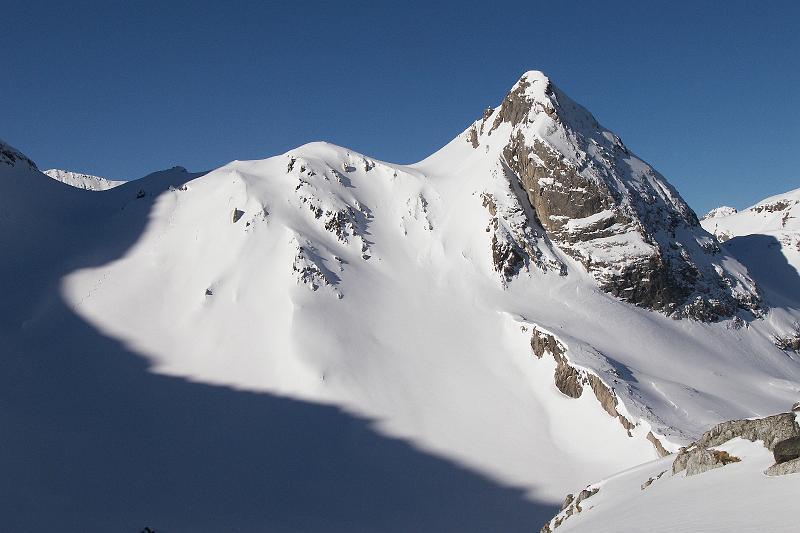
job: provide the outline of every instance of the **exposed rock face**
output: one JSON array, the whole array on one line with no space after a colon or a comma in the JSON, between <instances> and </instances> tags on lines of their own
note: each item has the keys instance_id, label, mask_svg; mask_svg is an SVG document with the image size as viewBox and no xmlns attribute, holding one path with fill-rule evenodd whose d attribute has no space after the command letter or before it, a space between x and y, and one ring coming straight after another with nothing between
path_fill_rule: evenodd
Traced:
<instances>
[{"instance_id":1,"label":"exposed rock face","mask_svg":"<svg viewBox=\"0 0 800 533\"><path fill-rule=\"evenodd\" d=\"M603 290L631 303L682 317L713 320L733 315L740 309L756 310L760 302L755 286L750 278L724 270L718 242L702 229L695 214L660 174L628 151L619 138L601 126L588 111L572 101L539 72L529 72L520 79L496 110L490 110L469 129L468 140L475 147L485 142L503 142L502 158L521 188L532 210L530 224L544 229L548 238L563 251L582 263L597 280ZM512 263L517 260L508 249L498 249L499 258Z\"/></svg>"},{"instance_id":2,"label":"exposed rock face","mask_svg":"<svg viewBox=\"0 0 800 533\"><path fill-rule=\"evenodd\" d=\"M775 461L778 464L790 461L795 459L800 458L800 436L795 436L777 443L773 450Z\"/></svg>"},{"instance_id":3,"label":"exposed rock face","mask_svg":"<svg viewBox=\"0 0 800 533\"><path fill-rule=\"evenodd\" d=\"M739 458L731 455L726 452L717 450L711 450L700 448L694 453L689 455L686 464L686 475L691 476L699 474L715 468L721 467L733 462L740 462Z\"/></svg>"},{"instance_id":4,"label":"exposed rock face","mask_svg":"<svg viewBox=\"0 0 800 533\"><path fill-rule=\"evenodd\" d=\"M769 467L764 473L770 476L776 476L800 473L800 458L789 461L776 464Z\"/></svg>"},{"instance_id":5,"label":"exposed rock face","mask_svg":"<svg viewBox=\"0 0 800 533\"><path fill-rule=\"evenodd\" d=\"M646 437L653 445L661 458L671 454L668 450L666 450L661 442L652 432L648 432L647 437Z\"/></svg>"},{"instance_id":6,"label":"exposed rock face","mask_svg":"<svg viewBox=\"0 0 800 533\"><path fill-rule=\"evenodd\" d=\"M585 370L576 368L571 365L566 355L567 347L553 335L538 328L534 327L531 339L532 352L540 359L548 353L556 363L556 368L554 372L554 382L559 391L571 398L579 398L583 394L585 387L589 387L604 410L611 416L617 419L630 436L634 436L630 431L637 426L618 411L619 399L612 389L603 382L597 375ZM655 435L650 431L646 437L653 445L661 457L669 454Z\"/></svg>"},{"instance_id":7,"label":"exposed rock face","mask_svg":"<svg viewBox=\"0 0 800 533\"><path fill-rule=\"evenodd\" d=\"M721 453L713 448L737 437L752 441L762 441L765 447L773 452L780 442L793 442L800 437L800 429L794 413L783 413L763 418L752 420L734 420L721 423L702 435L700 439L686 448L682 448L673 463L673 474L686 470L686 476L697 474L732 462ZM792 445L787 443L786 447L788 454L780 456L791 458Z\"/></svg>"}]
</instances>

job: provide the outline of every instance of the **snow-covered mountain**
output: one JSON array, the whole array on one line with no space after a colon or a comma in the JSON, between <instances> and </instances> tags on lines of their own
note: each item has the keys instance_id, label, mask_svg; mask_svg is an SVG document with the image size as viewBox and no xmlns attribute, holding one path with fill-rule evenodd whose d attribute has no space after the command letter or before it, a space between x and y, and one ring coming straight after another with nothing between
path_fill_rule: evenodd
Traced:
<instances>
[{"instance_id":1,"label":"snow-covered mountain","mask_svg":"<svg viewBox=\"0 0 800 533\"><path fill-rule=\"evenodd\" d=\"M605 291L637 305L706 320L733 315L741 308L754 310L758 305L757 289L738 268L730 265L715 243L700 227L696 215L660 174L630 152L616 135L602 127L589 112L571 100L539 72L528 72L520 79L496 110L490 109L467 130L470 143L508 174L517 194L527 199L529 210L527 227L540 226L561 251L580 261ZM523 262L521 249L525 249L525 237L512 234L498 245L505 251L505 271L512 271ZM534 250L532 260L537 263L538 250Z\"/></svg>"},{"instance_id":2,"label":"snow-covered mountain","mask_svg":"<svg viewBox=\"0 0 800 533\"><path fill-rule=\"evenodd\" d=\"M713 218L722 217L730 215L737 213L737 210L735 208L728 206L721 206L711 210L707 214L703 216L701 220L705 220Z\"/></svg>"},{"instance_id":3,"label":"snow-covered mountain","mask_svg":"<svg viewBox=\"0 0 800 533\"><path fill-rule=\"evenodd\" d=\"M735 208L725 207L720 207L710 211L702 221L703 228L716 235L721 242L735 237L756 234L773 235L777 237L781 237L800 233L800 189L795 189L786 193L773 196L765 199L750 207L739 212Z\"/></svg>"},{"instance_id":4,"label":"snow-covered mountain","mask_svg":"<svg viewBox=\"0 0 800 533\"><path fill-rule=\"evenodd\" d=\"M100 191L107 190L125 183L125 181L113 180L101 177L75 172L57 169L50 169L43 172L46 175L56 180L71 186L78 188L95 191Z\"/></svg>"},{"instance_id":5,"label":"snow-covered mountain","mask_svg":"<svg viewBox=\"0 0 800 533\"><path fill-rule=\"evenodd\" d=\"M784 308L796 308L800 295L800 188L785 193L769 197L744 210L703 219L702 225L708 231L716 235L723 244L723 249L747 267L750 275L756 279L766 301L773 309L770 319L778 331L774 337L779 345L793 344L800 349L800 327L794 314L783 313Z\"/></svg>"},{"instance_id":6,"label":"snow-covered mountain","mask_svg":"<svg viewBox=\"0 0 800 533\"><path fill-rule=\"evenodd\" d=\"M35 516L42 529L67 526L38 512L31 501L66 510L101 530L146 520L172 531L256 530L439 531L529 530L550 518L565 492L675 450L721 420L762 415L786 409L800 391L800 360L772 342L789 321L800 319L800 299L764 300L746 265L700 226L696 216L670 184L537 71L520 78L506 98L439 151L415 165L394 165L328 143L312 143L261 161L235 161L201 176L176 167L97 194L65 187L44 175L21 153L3 144L0 171L0 243L5 251L0 275L15 282L5 291L0 330L10 347L0 387L13 409L0 412L13 435L12 452L0 458L16 488L0 500L16 513L19 531ZM212 498L229 479L243 480L222 504ZM23 467L42 458L53 467L31 473ZM59 435L59 446L38 445L53 431ZM81 491L48 491L51 485L81 486ZM24 421L47 420L34 428Z\"/></svg>"}]
</instances>

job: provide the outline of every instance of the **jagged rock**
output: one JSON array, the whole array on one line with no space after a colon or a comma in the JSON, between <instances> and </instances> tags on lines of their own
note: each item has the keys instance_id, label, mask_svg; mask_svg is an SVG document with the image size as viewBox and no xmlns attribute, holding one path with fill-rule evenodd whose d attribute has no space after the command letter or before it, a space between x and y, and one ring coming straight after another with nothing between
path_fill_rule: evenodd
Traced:
<instances>
[{"instance_id":1,"label":"jagged rock","mask_svg":"<svg viewBox=\"0 0 800 533\"><path fill-rule=\"evenodd\" d=\"M578 398L582 395L585 384L589 386L603 409L611 416L618 419L620 423L628 432L629 437L634 435L630 431L637 426L617 411L618 398L611 388L604 384L599 376L584 370L579 370L572 366L565 355L566 347L552 335L544 332L535 326L531 338L531 348L534 354L541 359L546 353L551 355L557 364L554 373L554 382L559 391L572 398ZM660 456L669 455L668 451L664 449L660 442L651 432L647 438L653 444Z\"/></svg>"},{"instance_id":2,"label":"jagged rock","mask_svg":"<svg viewBox=\"0 0 800 533\"><path fill-rule=\"evenodd\" d=\"M534 328L531 339L531 347L534 354L540 359L547 353L555 355L561 355L565 352L563 345L552 335L543 332L537 328Z\"/></svg>"},{"instance_id":3,"label":"jagged rock","mask_svg":"<svg viewBox=\"0 0 800 533\"><path fill-rule=\"evenodd\" d=\"M727 452L718 450L711 450L700 448L694 453L690 454L686 463L686 476L691 476L699 474L715 468L718 468L734 462L740 462L739 458L731 455Z\"/></svg>"},{"instance_id":4,"label":"jagged rock","mask_svg":"<svg viewBox=\"0 0 800 533\"><path fill-rule=\"evenodd\" d=\"M572 493L568 493L566 496L561 508L561 510L567 509L573 502L574 500L574 496Z\"/></svg>"},{"instance_id":5,"label":"jagged rock","mask_svg":"<svg viewBox=\"0 0 800 533\"><path fill-rule=\"evenodd\" d=\"M555 383L556 387L564 394L572 398L579 398L583 392L583 387L581 383L581 377L577 370L571 366L563 355L554 355L557 364L554 375Z\"/></svg>"},{"instance_id":6,"label":"jagged rock","mask_svg":"<svg viewBox=\"0 0 800 533\"><path fill-rule=\"evenodd\" d=\"M245 213L244 211L237 208L234 210L232 214L232 223L234 223L238 222Z\"/></svg>"},{"instance_id":7,"label":"jagged rock","mask_svg":"<svg viewBox=\"0 0 800 533\"><path fill-rule=\"evenodd\" d=\"M673 474L686 470L687 476L696 473L725 464L725 457L721 455L713 456L718 451L711 449L737 437L752 441L762 441L767 449L773 451L778 443L790 439L800 436L800 426L796 421L794 413L782 413L780 414L752 420L734 420L720 423L706 433L697 441L686 448L682 448L677 455L672 468Z\"/></svg>"},{"instance_id":8,"label":"jagged rock","mask_svg":"<svg viewBox=\"0 0 800 533\"><path fill-rule=\"evenodd\" d=\"M789 474L800 473L800 457L786 462L776 464L769 467L765 472L766 475L773 476L787 475Z\"/></svg>"},{"instance_id":9,"label":"jagged rock","mask_svg":"<svg viewBox=\"0 0 800 533\"><path fill-rule=\"evenodd\" d=\"M666 450L661 442L651 431L647 434L646 438L652 443L660 457L664 457L671 454L668 450Z\"/></svg>"},{"instance_id":10,"label":"jagged rock","mask_svg":"<svg viewBox=\"0 0 800 533\"><path fill-rule=\"evenodd\" d=\"M495 235L492 239L492 259L495 270L501 273L503 277L506 281L510 281L520 270L524 264L524 257L518 247L512 242L501 240Z\"/></svg>"},{"instance_id":11,"label":"jagged rock","mask_svg":"<svg viewBox=\"0 0 800 533\"><path fill-rule=\"evenodd\" d=\"M761 440L769 450L773 450L775 445L780 441L800 435L800 428L793 413L783 413L762 418L751 420L736 420L720 423L702 436L697 442L698 446L711 447L720 445L735 437L739 437L752 441Z\"/></svg>"},{"instance_id":12,"label":"jagged rock","mask_svg":"<svg viewBox=\"0 0 800 533\"><path fill-rule=\"evenodd\" d=\"M626 429L632 429L633 425L624 417L618 412L616 408L618 401L616 396L611 389L606 386L598 376L592 374L588 376L589 385L603 408L610 416L619 418L623 425L630 424L630 427L626 427Z\"/></svg>"},{"instance_id":13,"label":"jagged rock","mask_svg":"<svg viewBox=\"0 0 800 533\"><path fill-rule=\"evenodd\" d=\"M474 126L470 128L468 136L468 140L474 148L478 148L480 144L478 139L478 135L477 130Z\"/></svg>"},{"instance_id":14,"label":"jagged rock","mask_svg":"<svg viewBox=\"0 0 800 533\"><path fill-rule=\"evenodd\" d=\"M551 533L561 525L568 518L583 511L580 503L591 497L599 492L599 487L592 487L583 490L575 497L571 494L567 495L560 511L554 518L549 521L541 528L540 533Z\"/></svg>"},{"instance_id":15,"label":"jagged rock","mask_svg":"<svg viewBox=\"0 0 800 533\"><path fill-rule=\"evenodd\" d=\"M796 459L800 456L800 436L796 436L779 442L774 446L773 453L776 464L787 462Z\"/></svg>"},{"instance_id":16,"label":"jagged rock","mask_svg":"<svg viewBox=\"0 0 800 533\"><path fill-rule=\"evenodd\" d=\"M663 471L660 473L655 477L651 477L641 485L641 490L645 490L648 487L654 482L662 477L666 472L667 471Z\"/></svg>"}]
</instances>

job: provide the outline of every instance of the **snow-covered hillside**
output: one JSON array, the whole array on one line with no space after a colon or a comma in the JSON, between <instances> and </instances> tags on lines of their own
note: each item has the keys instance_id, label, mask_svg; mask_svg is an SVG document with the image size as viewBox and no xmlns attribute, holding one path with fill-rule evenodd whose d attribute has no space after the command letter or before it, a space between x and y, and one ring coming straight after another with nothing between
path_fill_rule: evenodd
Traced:
<instances>
[{"instance_id":1,"label":"snow-covered hillside","mask_svg":"<svg viewBox=\"0 0 800 533\"><path fill-rule=\"evenodd\" d=\"M46 175L56 180L71 186L78 188L95 191L101 191L110 189L126 182L123 181L111 180L106 178L75 172L57 169L50 169L43 172Z\"/></svg>"},{"instance_id":2,"label":"snow-covered hillside","mask_svg":"<svg viewBox=\"0 0 800 533\"><path fill-rule=\"evenodd\" d=\"M569 490L675 450L721 420L769 414L796 402L800 373L798 355L776 348L774 316L799 319L798 300L762 301L745 265L719 246L671 185L538 72L524 74L501 104L425 161L409 166L391 164L328 143L312 143L261 161L235 161L201 176L176 168L115 187L101 195L62 186L38 171L32 162L5 144L0 172L0 275L15 282L5 290L0 332L10 348L0 373L3 425L13 437L0 461L7 476L0 503L17 531L51 529L73 523L101 531L150 524L168 531L331 531L528 531L555 514L554 506Z\"/></svg>"},{"instance_id":3,"label":"snow-covered hillside","mask_svg":"<svg viewBox=\"0 0 800 533\"><path fill-rule=\"evenodd\" d=\"M602 481L591 484L576 494L567 496L560 512L542 529L542 533L638 533L643 531L681 533L728 531L747 533L797 531L797 509L792 503L800 488L800 459L787 459L799 453L800 414L787 413L762 420L761 431L741 430L741 424L755 425L755 421L732 422L720 425L730 434L720 430L706 435L717 434L708 450L667 457L632 468ZM773 449L782 442L794 444L782 448L793 450L777 465ZM793 428L789 422L796 418Z\"/></svg>"}]
</instances>

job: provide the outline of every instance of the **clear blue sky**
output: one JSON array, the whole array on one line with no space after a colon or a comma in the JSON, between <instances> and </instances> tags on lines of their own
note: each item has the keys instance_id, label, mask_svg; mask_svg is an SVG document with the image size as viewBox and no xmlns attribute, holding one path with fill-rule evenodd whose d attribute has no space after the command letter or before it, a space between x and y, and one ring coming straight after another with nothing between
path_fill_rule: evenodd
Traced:
<instances>
[{"instance_id":1,"label":"clear blue sky","mask_svg":"<svg viewBox=\"0 0 800 533\"><path fill-rule=\"evenodd\" d=\"M800 186L800 1L791 1L473 2L269 2L78 2L5 2L0 11L0 136L27 153L43 168L57 167L128 180L178 163L194 171L214 167L233 159L265 158L312 140L327 140L392 162L413 162L431 153L465 128L488 105L496 105L524 70L542 69L567 93L591 110L603 124L619 134L629 147L663 173L699 213L721 203L742 207L772 194Z\"/></svg>"}]
</instances>

